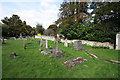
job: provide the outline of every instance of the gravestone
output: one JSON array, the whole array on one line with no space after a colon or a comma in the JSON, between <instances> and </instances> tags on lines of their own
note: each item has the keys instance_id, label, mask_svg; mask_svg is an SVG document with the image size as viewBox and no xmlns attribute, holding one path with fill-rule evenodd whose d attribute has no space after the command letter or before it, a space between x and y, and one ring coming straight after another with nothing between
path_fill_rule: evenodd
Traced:
<instances>
[{"instance_id":1,"label":"gravestone","mask_svg":"<svg viewBox=\"0 0 120 80\"><path fill-rule=\"evenodd\" d=\"M42 50L41 53L45 55L51 55L55 58L61 58L62 56L62 54L61 54L63 51L59 49L56 55L56 49L48 49L46 50Z\"/></svg>"},{"instance_id":2,"label":"gravestone","mask_svg":"<svg viewBox=\"0 0 120 80\"><path fill-rule=\"evenodd\" d=\"M48 40L46 38L46 48L48 48Z\"/></svg>"},{"instance_id":3,"label":"gravestone","mask_svg":"<svg viewBox=\"0 0 120 80\"><path fill-rule=\"evenodd\" d=\"M117 32L116 39L116 50L120 50L120 31L118 34Z\"/></svg>"},{"instance_id":4,"label":"gravestone","mask_svg":"<svg viewBox=\"0 0 120 80\"><path fill-rule=\"evenodd\" d=\"M20 33L20 40L22 40L22 33Z\"/></svg>"},{"instance_id":5,"label":"gravestone","mask_svg":"<svg viewBox=\"0 0 120 80\"><path fill-rule=\"evenodd\" d=\"M71 60L66 60L63 62L61 63L64 65L69 69L77 65L86 61L88 60L86 59L81 58L83 57L76 57L78 58L69 59Z\"/></svg>"},{"instance_id":6,"label":"gravestone","mask_svg":"<svg viewBox=\"0 0 120 80\"><path fill-rule=\"evenodd\" d=\"M68 47L67 39L66 38L64 45L66 47Z\"/></svg>"},{"instance_id":7,"label":"gravestone","mask_svg":"<svg viewBox=\"0 0 120 80\"><path fill-rule=\"evenodd\" d=\"M82 50L83 49L82 44L82 42L80 41L75 41L74 44L74 49L77 50Z\"/></svg>"},{"instance_id":8,"label":"gravestone","mask_svg":"<svg viewBox=\"0 0 120 80\"><path fill-rule=\"evenodd\" d=\"M12 52L9 57L14 58L15 58L20 56L17 56L15 52Z\"/></svg>"},{"instance_id":9,"label":"gravestone","mask_svg":"<svg viewBox=\"0 0 120 80\"><path fill-rule=\"evenodd\" d=\"M35 41L36 43L40 43L40 41Z\"/></svg>"}]
</instances>

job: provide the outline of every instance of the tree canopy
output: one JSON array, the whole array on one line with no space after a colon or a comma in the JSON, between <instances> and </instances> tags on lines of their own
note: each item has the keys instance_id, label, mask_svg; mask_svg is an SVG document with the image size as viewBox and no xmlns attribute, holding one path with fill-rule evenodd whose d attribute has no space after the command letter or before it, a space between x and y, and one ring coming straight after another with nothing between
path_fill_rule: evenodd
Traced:
<instances>
[{"instance_id":1,"label":"tree canopy","mask_svg":"<svg viewBox=\"0 0 120 80\"><path fill-rule=\"evenodd\" d=\"M45 30L41 24L37 24L36 27L36 33L38 33L43 34L44 30Z\"/></svg>"},{"instance_id":2,"label":"tree canopy","mask_svg":"<svg viewBox=\"0 0 120 80\"><path fill-rule=\"evenodd\" d=\"M89 2L80 2L64 1L61 5L59 12L60 11L59 19L55 22L57 23L60 29L60 33L62 34L69 39L84 39L89 40L100 41L104 42L108 41L112 43L116 42L115 41L116 33L120 31L120 26L119 28L120 20L120 2ZM89 10L87 9L94 10L91 13L87 11ZM94 13L94 17L93 15Z\"/></svg>"},{"instance_id":3,"label":"tree canopy","mask_svg":"<svg viewBox=\"0 0 120 80\"><path fill-rule=\"evenodd\" d=\"M26 35L33 35L34 34L34 30L31 26L26 24L26 21L23 21L22 23L22 21L18 15L13 14L12 17L8 18L9 17L4 17L4 19L0 20L3 22L2 27L2 35L7 37L14 36L19 36L20 33L24 33Z\"/></svg>"}]
</instances>

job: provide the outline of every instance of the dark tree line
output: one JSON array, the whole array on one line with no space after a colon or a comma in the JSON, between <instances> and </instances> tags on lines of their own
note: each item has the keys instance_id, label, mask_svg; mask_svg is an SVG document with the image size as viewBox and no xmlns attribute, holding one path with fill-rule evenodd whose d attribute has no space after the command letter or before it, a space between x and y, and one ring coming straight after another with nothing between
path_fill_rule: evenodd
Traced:
<instances>
[{"instance_id":1,"label":"dark tree line","mask_svg":"<svg viewBox=\"0 0 120 80\"><path fill-rule=\"evenodd\" d=\"M35 34L35 32L34 28L33 28L29 25L26 24L26 21L22 21L19 16L14 14L15 15L11 15L13 16L9 18L7 17L3 17L5 18L1 20L3 24L2 25L2 36L5 37L18 37L20 34L21 33L24 35L30 35L31 36Z\"/></svg>"},{"instance_id":2,"label":"dark tree line","mask_svg":"<svg viewBox=\"0 0 120 80\"><path fill-rule=\"evenodd\" d=\"M107 41L113 43L115 42L116 32L117 34L120 30L120 26L119 28L120 22L120 2L89 2L72 2L72 0L68 1L64 1L61 5L60 9L59 18L56 22L59 28L60 34L64 35L66 38L71 39L80 39L91 40L105 42ZM91 13L87 11L89 10L87 9L92 9L93 11ZM96 14L93 16L91 15ZM91 21L92 19L93 21L93 22Z\"/></svg>"}]
</instances>

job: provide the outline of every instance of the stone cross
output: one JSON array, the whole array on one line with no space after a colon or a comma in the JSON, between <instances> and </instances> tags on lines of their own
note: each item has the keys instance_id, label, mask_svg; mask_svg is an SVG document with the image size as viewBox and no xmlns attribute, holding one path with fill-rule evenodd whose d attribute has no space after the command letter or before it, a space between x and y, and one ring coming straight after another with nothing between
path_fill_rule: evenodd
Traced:
<instances>
[{"instance_id":1,"label":"stone cross","mask_svg":"<svg viewBox=\"0 0 120 80\"><path fill-rule=\"evenodd\" d=\"M120 31L118 34L117 32L116 39L116 50L120 50Z\"/></svg>"},{"instance_id":2,"label":"stone cross","mask_svg":"<svg viewBox=\"0 0 120 80\"><path fill-rule=\"evenodd\" d=\"M46 48L48 48L48 40L46 38Z\"/></svg>"},{"instance_id":3,"label":"stone cross","mask_svg":"<svg viewBox=\"0 0 120 80\"><path fill-rule=\"evenodd\" d=\"M67 39L66 38L64 45L66 47L68 47Z\"/></svg>"}]
</instances>

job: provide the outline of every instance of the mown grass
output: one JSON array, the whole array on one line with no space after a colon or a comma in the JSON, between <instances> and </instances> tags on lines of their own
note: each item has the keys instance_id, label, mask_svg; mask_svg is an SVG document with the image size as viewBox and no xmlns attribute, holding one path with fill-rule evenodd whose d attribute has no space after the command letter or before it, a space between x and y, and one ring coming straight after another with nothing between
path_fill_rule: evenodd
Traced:
<instances>
[{"instance_id":1,"label":"mown grass","mask_svg":"<svg viewBox=\"0 0 120 80\"><path fill-rule=\"evenodd\" d=\"M111 60L115 60L119 61L120 57L118 53L120 52L119 50L115 50L103 49L95 49L97 50L89 51L92 53L102 58L105 58Z\"/></svg>"},{"instance_id":2,"label":"mown grass","mask_svg":"<svg viewBox=\"0 0 120 80\"><path fill-rule=\"evenodd\" d=\"M71 48L74 46L71 44L69 44L69 47L64 47L63 43L60 43L59 46L63 51L63 57L59 59L55 59L50 55L44 55L40 53L39 48L39 43L35 43L35 40L31 41L32 40L28 40L25 42L33 43L26 46L26 48L28 49L24 50L23 45L23 40L8 40L5 42L7 43L2 45L2 77L5 78L118 78L119 74L118 71L118 67L120 67L116 64L108 63L106 63L100 60L97 60L88 56L82 51L77 51ZM84 57L82 58L89 60L76 66L71 69L67 69L64 65L60 64L66 59L76 58L77 57ZM117 51L113 50L114 53L115 51L115 55L113 54L112 53L111 50L105 49L96 49L93 53L95 54L100 53L101 50L103 52L105 56L103 57L114 56L111 58L116 59L117 57ZM21 57L18 58L11 58L7 57L9 56L11 52L17 52L15 53ZM57 46L53 43L55 42L48 41L48 45L53 47L54 48ZM86 49L93 49L91 48L93 47L84 45L82 46ZM42 50L46 49L43 46ZM85 67L86 64L89 67ZM102 57L102 54L99 56ZM108 55L108 53L110 54L112 55ZM110 51L111 53L109 53Z\"/></svg>"}]
</instances>

